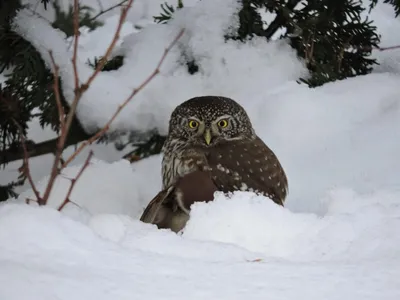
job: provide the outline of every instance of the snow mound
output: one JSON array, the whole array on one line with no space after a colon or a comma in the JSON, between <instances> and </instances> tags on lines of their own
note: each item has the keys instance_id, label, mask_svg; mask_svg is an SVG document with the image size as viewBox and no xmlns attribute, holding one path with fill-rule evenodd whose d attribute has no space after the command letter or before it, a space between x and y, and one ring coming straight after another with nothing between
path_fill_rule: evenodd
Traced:
<instances>
[{"instance_id":1,"label":"snow mound","mask_svg":"<svg viewBox=\"0 0 400 300\"><path fill-rule=\"evenodd\" d=\"M99 237L127 248L138 249L168 255L183 257L217 259L216 253L208 254L204 247L223 247L232 248L234 255L245 253L264 258L283 259L294 261L364 261L395 260L400 258L400 191L392 190L383 190L372 193L357 193L353 189L337 188L329 190L321 197L310 200L319 208L318 212L296 212L287 207L281 207L269 199L249 192L236 192L228 196L216 192L214 201L207 203L197 203L192 206L191 218L180 236L168 230L158 230L156 226L140 222L139 218L148 202L155 196L161 184L159 176L143 177L144 170L158 167L160 163L160 156L138 162L132 166L124 160L110 164L96 160L91 163L77 183L71 197L72 202L64 208L62 213L90 227ZM49 200L49 206L57 208L62 202L70 185L70 180L79 170L78 165L66 169L63 175L58 178ZM207 242L207 246L196 246L197 251L187 254L185 250L186 245L199 243L195 241ZM32 191L27 191L20 196L18 202L23 202L26 197L33 197ZM39 192L44 190L48 178L44 178L38 186ZM165 245L159 250L159 244Z\"/></svg>"},{"instance_id":2,"label":"snow mound","mask_svg":"<svg viewBox=\"0 0 400 300\"><path fill-rule=\"evenodd\" d=\"M295 213L276 204L267 198L247 192L236 192L228 199L222 194L218 194L213 202L207 203L197 203L193 205L190 219L184 231L183 236L203 240L209 240L234 244L265 255L293 260L309 261L328 260L342 260L355 261L361 260L400 259L400 193L378 193L371 195L357 195L353 190L339 189L331 192L326 198L321 200L325 204L326 210L325 215L321 216L309 213Z\"/></svg>"},{"instance_id":3,"label":"snow mound","mask_svg":"<svg viewBox=\"0 0 400 300\"><path fill-rule=\"evenodd\" d=\"M91 216L87 223L78 222L48 207L38 207L21 204L0 204L0 271L0 299L86 299L94 297L98 299L132 299L132 295L142 298L159 299L200 299L217 297L221 299L263 299L269 296L279 299L297 299L298 295L313 299L343 299L343 295L356 299L398 299L399 255L399 197L395 194L387 194L388 198L377 195L366 201L371 204L358 205L362 210L344 212L341 200L347 201L352 199L341 199L337 205L330 203L327 215L320 219L314 215L296 214L275 205L271 201L246 193L236 193L230 200L219 195L216 201L208 204L196 205L193 209L193 216L184 234L180 236L168 230L157 230L154 225L145 224L127 216L112 214L100 214ZM352 191L343 191L348 198ZM249 248L258 249L263 252L253 252ZM363 197L356 196L357 200L363 201ZM24 289L16 288L23 285Z\"/></svg>"}]
</instances>

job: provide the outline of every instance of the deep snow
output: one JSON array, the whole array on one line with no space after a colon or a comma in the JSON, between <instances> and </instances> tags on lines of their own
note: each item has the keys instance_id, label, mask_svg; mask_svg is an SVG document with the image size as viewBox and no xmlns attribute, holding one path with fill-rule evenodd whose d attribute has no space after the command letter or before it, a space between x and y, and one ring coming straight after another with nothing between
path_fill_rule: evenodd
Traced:
<instances>
[{"instance_id":1,"label":"deep snow","mask_svg":"<svg viewBox=\"0 0 400 300\"><path fill-rule=\"evenodd\" d=\"M139 21L145 24L152 15L144 1L137 1L136 11L125 25L117 52L126 54L126 64L118 71L100 74L79 107L79 116L89 129L105 123L126 94L153 70L165 47L179 28L186 27L186 34L168 58L159 77L134 99L114 125L118 129L146 130L155 128L165 134L169 115L174 106L190 97L202 94L216 94L233 97L246 108L259 135L277 154L289 177L289 194L285 208L252 193L237 192L230 199L218 193L214 202L194 204L190 221L180 235L137 221L143 209L160 188L160 155L132 164L116 159L122 155L110 146L93 146L96 157L79 180L71 196L72 202L60 213L54 210L63 200L70 183L85 158L85 153L58 178L47 208L24 204L25 197L32 197L32 190L26 189L19 198L0 205L0 299L137 299L302 299L400 299L400 158L400 103L399 92L400 50L373 53L381 63L372 74L327 84L313 90L295 82L299 77L307 76L307 71L285 41L266 42L258 38L248 45L223 44L221 34L236 24L229 14L237 8L232 1L218 1L230 9L219 11L214 0L202 0L195 9L183 9L169 25L149 25L138 34L132 25ZM65 80L63 87L71 95L72 85L69 42L59 33L55 32L42 20L21 11L16 20L16 29L41 48L44 59L48 62L47 49L52 48ZM115 26L115 14L105 18L107 25L92 32L82 31L79 68L83 78L91 71L84 63L105 48ZM379 4L372 14L382 36L382 47L399 43L400 20L395 18L391 6ZM39 191L45 188L49 157L32 159ZM201 72L193 76L187 75L179 58L182 51L202 61ZM50 134L31 129L38 138ZM6 171L11 173L19 164L14 162Z\"/></svg>"}]
</instances>

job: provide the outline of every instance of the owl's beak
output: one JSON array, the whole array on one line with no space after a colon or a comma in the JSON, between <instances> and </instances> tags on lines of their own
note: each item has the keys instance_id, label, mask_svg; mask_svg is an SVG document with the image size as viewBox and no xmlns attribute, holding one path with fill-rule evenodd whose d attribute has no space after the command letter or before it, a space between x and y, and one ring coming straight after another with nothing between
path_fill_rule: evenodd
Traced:
<instances>
[{"instance_id":1,"label":"owl's beak","mask_svg":"<svg viewBox=\"0 0 400 300\"><path fill-rule=\"evenodd\" d=\"M211 143L212 137L210 129L206 129L204 133L204 138L206 142L207 146L208 145Z\"/></svg>"}]
</instances>

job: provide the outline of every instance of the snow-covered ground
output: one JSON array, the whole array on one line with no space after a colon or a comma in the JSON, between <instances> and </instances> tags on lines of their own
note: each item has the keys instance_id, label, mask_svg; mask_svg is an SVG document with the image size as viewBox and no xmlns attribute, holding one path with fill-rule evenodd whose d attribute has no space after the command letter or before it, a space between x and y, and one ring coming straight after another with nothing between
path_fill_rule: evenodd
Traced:
<instances>
[{"instance_id":1,"label":"snow-covered ground","mask_svg":"<svg viewBox=\"0 0 400 300\"><path fill-rule=\"evenodd\" d=\"M152 71L166 46L181 27L186 27L186 32L179 44L170 54L158 77L128 106L112 128L142 130L155 128L165 133L170 112L178 104L192 96L214 94L232 97L246 108L260 137L274 150L288 174L290 191L285 209L252 193L237 192L229 198L217 193L215 202L195 204L187 227L178 235L138 221L145 206L157 192L161 184L160 171L161 156L155 156L131 165L126 161L116 159L122 155L110 146L94 146L95 157L78 182L71 196L71 201L60 214L56 209L62 201L85 156L81 155L58 179L47 207L24 204L24 199L34 194L27 188L19 198L0 204L0 300L105 299L346 299L400 299L400 91L400 50L373 53L381 63L372 74L327 84L314 90L295 82L300 77L307 76L307 70L284 41L266 42L258 38L249 44L223 43L223 33L238 24L228 16L237 8L232 1L202 0L196 8L180 10L168 25L149 25L138 34L133 27L133 16L125 26L117 52L126 55L125 65L119 70L100 74L79 107L79 116L88 128L104 124L124 97ZM18 30L41 49L44 59L48 61L47 50L52 47L64 78L63 89L71 92L72 82L70 62L71 51L62 35L51 30L43 20L21 13L17 19ZM83 79L91 71L84 63L105 48L116 24L115 15L109 15L105 26L93 32L82 32L79 69ZM381 3L372 13L382 37L382 46L400 45L400 19L394 19L393 7ZM47 170L51 162L49 156L32 159L32 167L40 191L45 188ZM200 73L188 75L180 59L182 52L201 62ZM218 11L216 2L224 2L224 10ZM31 131L39 139L48 133ZM1 174L19 166L17 162Z\"/></svg>"}]
</instances>

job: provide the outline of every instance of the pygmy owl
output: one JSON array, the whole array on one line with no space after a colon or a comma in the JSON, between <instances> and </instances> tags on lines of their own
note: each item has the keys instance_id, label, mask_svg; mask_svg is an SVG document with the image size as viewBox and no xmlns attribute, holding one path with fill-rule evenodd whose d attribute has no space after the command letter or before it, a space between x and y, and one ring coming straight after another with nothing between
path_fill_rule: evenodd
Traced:
<instances>
[{"instance_id":1,"label":"pygmy owl","mask_svg":"<svg viewBox=\"0 0 400 300\"><path fill-rule=\"evenodd\" d=\"M283 207L288 190L288 183L286 175L280 163L274 153L256 134L249 118L243 107L230 98L213 96L204 96L190 99L175 108L170 119L168 136L163 147L162 174L163 188L147 206L141 218L143 222L155 224L160 228L169 228L175 232L181 231L189 218L191 204L198 201L212 201L216 190L226 193L236 191L248 191L264 195Z\"/></svg>"}]
</instances>

